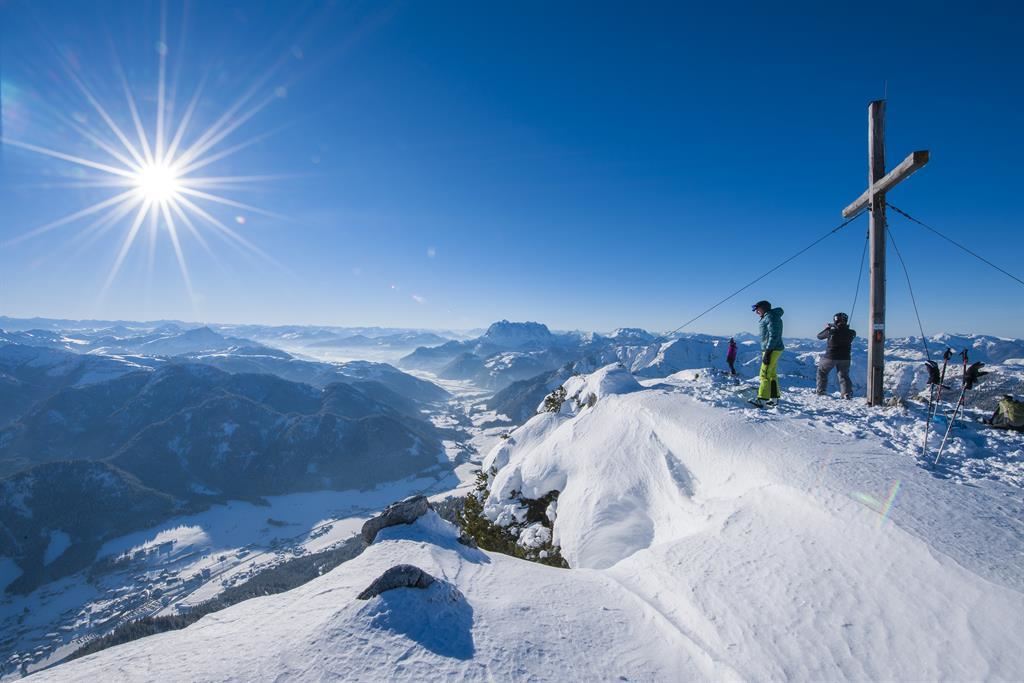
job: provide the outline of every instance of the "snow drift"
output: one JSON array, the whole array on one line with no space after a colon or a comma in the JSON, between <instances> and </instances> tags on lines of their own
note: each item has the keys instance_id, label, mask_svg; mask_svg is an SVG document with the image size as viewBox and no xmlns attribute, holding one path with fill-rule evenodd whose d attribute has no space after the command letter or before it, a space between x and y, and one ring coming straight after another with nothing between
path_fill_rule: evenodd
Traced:
<instances>
[{"instance_id":1,"label":"snow drift","mask_svg":"<svg viewBox=\"0 0 1024 683\"><path fill-rule=\"evenodd\" d=\"M1014 678L1024 660L1012 640L1022 627L1024 571L1018 560L1022 544L1020 491L996 484L982 489L956 486L930 476L873 439L856 439L800 414L791 417L709 407L674 391L670 381L650 390L605 391L594 404L537 415L492 452L484 464L496 470L484 511L500 524L517 518L518 496L534 499L559 490L552 537L571 567L601 569L656 605L677 628L692 635L714 657L730 662L744 678ZM626 373L608 367L589 378L573 378L578 384L603 383L597 378Z\"/></svg>"},{"instance_id":2,"label":"snow drift","mask_svg":"<svg viewBox=\"0 0 1024 683\"><path fill-rule=\"evenodd\" d=\"M964 487L932 475L863 427L870 422L898 422L894 412L876 410L859 418L849 402L845 422L804 410L761 412L746 408L741 398L709 406L686 393L684 376L638 384L622 367L613 366L566 381L563 401L534 417L491 452L484 464L495 471L484 511L499 523L518 520L518 497L537 498L559 490L558 503L547 510L556 542L574 570L558 570L459 545L455 530L431 513L409 526L386 528L362 556L287 594L255 599L207 617L187 629L130 643L44 672L39 680L145 679L150 678L224 680L338 678L349 680L495 679L580 680L1018 680L1024 664L1018 636L1024 629L1024 568L1022 562L1024 503L1018 488L997 480ZM386 569L409 562L440 580L426 589L397 589L363 602L354 597Z\"/></svg>"}]
</instances>

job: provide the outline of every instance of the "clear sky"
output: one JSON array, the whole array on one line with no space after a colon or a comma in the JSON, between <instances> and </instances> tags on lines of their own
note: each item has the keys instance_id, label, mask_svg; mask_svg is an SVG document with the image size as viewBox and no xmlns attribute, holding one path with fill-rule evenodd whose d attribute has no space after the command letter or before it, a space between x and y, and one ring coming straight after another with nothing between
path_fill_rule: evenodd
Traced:
<instances>
[{"instance_id":1,"label":"clear sky","mask_svg":"<svg viewBox=\"0 0 1024 683\"><path fill-rule=\"evenodd\" d=\"M720 3L168 2L163 37L159 2L0 1L0 75L4 138L0 183L0 315L471 328L499 319L539 320L556 329L674 328L840 223L840 210L866 188L866 104L888 95L887 150L890 167L914 149L930 149L932 163L895 190L888 199L1018 275L1024 270L1024 238L1019 211L1024 159L1024 12L1018 4L871 3ZM205 177L262 176L204 188L240 206L190 198L252 249L199 218L194 225L208 249L176 219L191 296L167 227L145 221L111 278L135 215L90 229L100 212L22 240L25 233L126 190L76 186L121 177L27 149L26 144L121 168L108 151L125 149L85 94L87 90L141 154L141 148L118 72L121 63L149 142L155 145L160 55L166 56L165 149L200 82L204 84L180 147L193 145L222 118L234 128L205 157L251 143L193 173ZM976 332L1024 337L1020 285L892 214L889 222L910 270L926 332ZM687 329L722 334L755 328L750 303L764 297L786 309L787 333L810 335L836 311L851 309L867 221L863 218ZM916 333L905 280L893 257L889 277L889 334ZM866 275L852 324L866 330Z\"/></svg>"}]
</instances>

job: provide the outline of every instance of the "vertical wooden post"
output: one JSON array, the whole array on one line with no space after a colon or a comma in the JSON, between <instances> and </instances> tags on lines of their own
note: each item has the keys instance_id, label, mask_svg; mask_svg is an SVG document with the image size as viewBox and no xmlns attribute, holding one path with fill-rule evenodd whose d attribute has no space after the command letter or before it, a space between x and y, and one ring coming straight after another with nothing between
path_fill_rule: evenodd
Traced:
<instances>
[{"instance_id":1,"label":"vertical wooden post","mask_svg":"<svg viewBox=\"0 0 1024 683\"><path fill-rule=\"evenodd\" d=\"M869 103L869 194L870 217L869 236L871 257L870 268L870 334L868 345L867 401L870 406L880 405L884 402L883 391L885 324L885 251L887 234L885 212L885 192L872 192L873 185L885 176L884 141L884 126L885 100L880 100Z\"/></svg>"}]
</instances>

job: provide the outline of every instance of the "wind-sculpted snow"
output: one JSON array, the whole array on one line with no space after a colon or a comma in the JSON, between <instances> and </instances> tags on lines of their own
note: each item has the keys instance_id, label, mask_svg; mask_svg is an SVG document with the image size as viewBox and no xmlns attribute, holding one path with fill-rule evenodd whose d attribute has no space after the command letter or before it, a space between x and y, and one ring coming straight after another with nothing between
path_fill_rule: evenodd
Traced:
<instances>
[{"instance_id":1,"label":"wind-sculpted snow","mask_svg":"<svg viewBox=\"0 0 1024 683\"><path fill-rule=\"evenodd\" d=\"M348 681L501 680L633 680L656 681L735 679L737 674L725 663L713 659L684 634L672 628L658 610L619 585L614 579L595 573L573 573L465 547L457 542L457 530L430 512L413 525L387 528L364 553L316 580L284 594L251 600L208 616L188 628L132 642L35 674L39 681L147 680L157 676L164 680L344 680ZM440 579L425 589L400 587L364 601L355 599L371 580L393 566L409 563Z\"/></svg>"},{"instance_id":2,"label":"wind-sculpted snow","mask_svg":"<svg viewBox=\"0 0 1024 683\"><path fill-rule=\"evenodd\" d=\"M697 442L668 445L640 401L639 405L631 395L643 388L620 365L610 365L589 375L572 377L564 384L566 399L557 415L542 413L513 433L509 441L496 447L483 464L497 471L484 507L488 517L502 525L520 516L515 493L535 500L552 491L559 491L558 514L554 524L554 543L562 548L563 557L574 567L606 568L653 543L669 529L679 530L695 526L692 501L697 483L685 456L700 448ZM731 478L732 485L746 489L763 481L754 474L759 468L748 468ZM674 453L673 448L683 448L685 453Z\"/></svg>"},{"instance_id":3,"label":"wind-sculpted snow","mask_svg":"<svg viewBox=\"0 0 1024 683\"><path fill-rule=\"evenodd\" d=\"M563 385L570 400L569 404L577 411L584 407L591 406L606 396L628 393L642 389L640 385L632 375L619 364L614 364L603 367L588 375L578 375L570 378Z\"/></svg>"},{"instance_id":4,"label":"wind-sculpted snow","mask_svg":"<svg viewBox=\"0 0 1024 683\"><path fill-rule=\"evenodd\" d=\"M1010 633L1019 632L1024 596L1024 569L1016 559L1024 545L1021 491L996 481L967 489L916 467L916 461L893 452L888 441L872 437L869 424L901 420L898 414L882 411L818 421L812 409L782 414L748 410L736 394L714 393L716 408L694 400L685 389L708 371L680 373L680 377L646 390L604 395L589 407L537 415L492 452L485 464L496 468L484 512L499 524L517 521L518 498L535 499L560 490L553 527L554 541L572 567L603 569L652 603L678 628L735 664L743 677L819 679L851 678L1012 679L1024 660Z\"/></svg>"},{"instance_id":5,"label":"wind-sculpted snow","mask_svg":"<svg viewBox=\"0 0 1024 683\"><path fill-rule=\"evenodd\" d=\"M911 423L903 408L880 409L788 389L783 410L759 411L746 405L740 383L708 369L686 370L664 379L631 381L621 366L568 380L564 398L509 435L486 458L484 468L495 471L485 509L494 520L521 521L517 501L562 492L545 513L571 570L560 570L467 547L458 542L458 531L429 512L413 524L385 528L361 556L287 594L251 600L210 616L184 630L137 641L37 674L42 681L166 678L172 680L336 679L349 680L1018 680L1024 657L1018 642L1024 605L1024 569L1019 560L1024 541L1022 490L1006 479L974 479L967 487L902 452L899 434ZM425 588L398 588L364 602L354 598L376 578L399 564L412 564L439 580ZM544 526L529 525L524 543L545 541Z\"/></svg>"}]
</instances>

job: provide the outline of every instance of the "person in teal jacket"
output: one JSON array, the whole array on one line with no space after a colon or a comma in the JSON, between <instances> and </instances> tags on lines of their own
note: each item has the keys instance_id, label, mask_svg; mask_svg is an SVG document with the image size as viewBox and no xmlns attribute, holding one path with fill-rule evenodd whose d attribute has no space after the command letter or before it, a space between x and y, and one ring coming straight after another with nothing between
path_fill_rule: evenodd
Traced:
<instances>
[{"instance_id":1,"label":"person in teal jacket","mask_svg":"<svg viewBox=\"0 0 1024 683\"><path fill-rule=\"evenodd\" d=\"M759 324L761 339L762 362L760 372L760 384L757 399L751 402L758 407L775 406L780 398L777 369L778 363L784 349L782 337L783 329L782 317L784 312L781 307L773 308L768 301L762 300L753 305L752 309L760 318Z\"/></svg>"}]
</instances>

